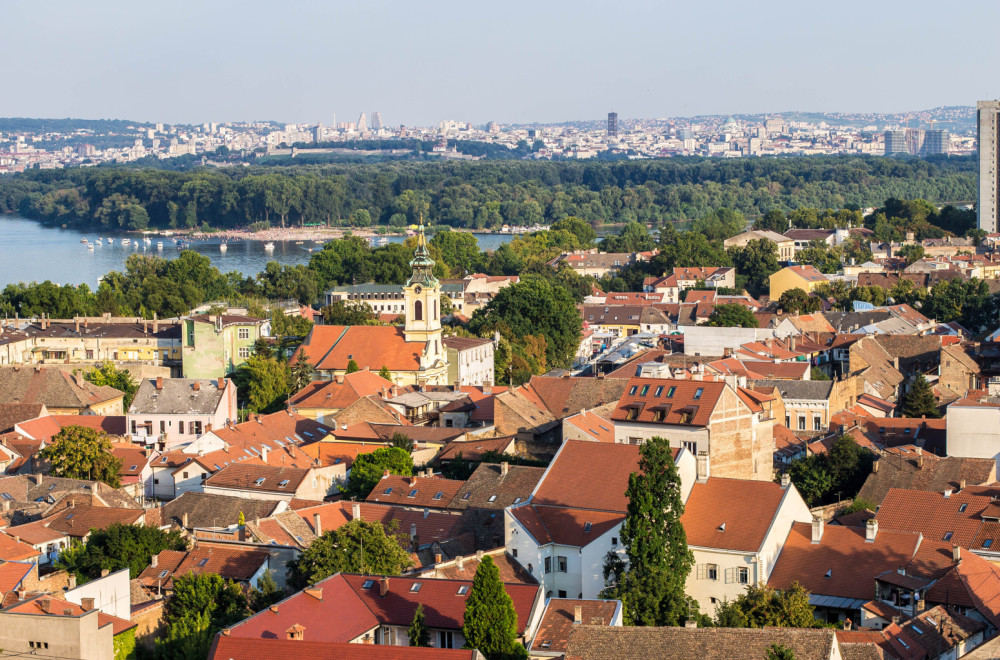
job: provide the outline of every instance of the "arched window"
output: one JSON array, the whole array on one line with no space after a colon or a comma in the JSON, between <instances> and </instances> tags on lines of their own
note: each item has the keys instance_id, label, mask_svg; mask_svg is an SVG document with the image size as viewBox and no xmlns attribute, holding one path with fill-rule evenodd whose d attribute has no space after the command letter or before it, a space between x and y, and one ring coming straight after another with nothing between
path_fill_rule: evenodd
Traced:
<instances>
[{"instance_id":1,"label":"arched window","mask_svg":"<svg viewBox=\"0 0 1000 660\"><path fill-rule=\"evenodd\" d=\"M435 299L433 302L434 320L438 320L438 300Z\"/></svg>"},{"instance_id":2,"label":"arched window","mask_svg":"<svg viewBox=\"0 0 1000 660\"><path fill-rule=\"evenodd\" d=\"M414 304L414 320L419 321L423 320L422 302L418 300Z\"/></svg>"}]
</instances>

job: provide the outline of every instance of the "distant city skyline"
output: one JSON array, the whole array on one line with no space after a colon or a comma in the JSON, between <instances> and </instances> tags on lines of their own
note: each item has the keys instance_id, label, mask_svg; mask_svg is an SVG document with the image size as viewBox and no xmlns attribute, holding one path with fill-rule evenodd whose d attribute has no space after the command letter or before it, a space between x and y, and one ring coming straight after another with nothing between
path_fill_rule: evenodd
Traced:
<instances>
[{"instance_id":1,"label":"distant city skyline","mask_svg":"<svg viewBox=\"0 0 1000 660\"><path fill-rule=\"evenodd\" d=\"M350 121L378 110L387 125L429 126L446 119L481 124L492 121L508 124L603 121L612 110L622 119L789 112L899 112L953 105L975 105L976 101L1000 96L993 72L1000 50L991 29L1000 18L1000 3L973 2L950 5L946 24L936 19L941 6L928 2L840 3L835 10L782 1L760 6L744 5L635 3L614 8L600 2L483 4L446 1L429 6L395 1L354 3L305 2L278 6L257 1L199 3L183 0L166 5L116 2L91 3L6 1L0 7L9 59L0 116L106 118L173 123L267 120L295 123Z\"/></svg>"}]
</instances>

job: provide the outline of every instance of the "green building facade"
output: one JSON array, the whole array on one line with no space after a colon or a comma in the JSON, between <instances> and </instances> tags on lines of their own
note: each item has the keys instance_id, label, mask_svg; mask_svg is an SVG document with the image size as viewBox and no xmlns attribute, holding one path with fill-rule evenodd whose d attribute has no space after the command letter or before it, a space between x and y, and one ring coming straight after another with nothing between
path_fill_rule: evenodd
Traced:
<instances>
[{"instance_id":1,"label":"green building facade","mask_svg":"<svg viewBox=\"0 0 1000 660\"><path fill-rule=\"evenodd\" d=\"M252 354L255 341L266 334L269 324L267 320L244 316L228 315L202 315L185 318L183 322L182 351L183 374L185 378L203 379L223 377L231 374Z\"/></svg>"}]
</instances>

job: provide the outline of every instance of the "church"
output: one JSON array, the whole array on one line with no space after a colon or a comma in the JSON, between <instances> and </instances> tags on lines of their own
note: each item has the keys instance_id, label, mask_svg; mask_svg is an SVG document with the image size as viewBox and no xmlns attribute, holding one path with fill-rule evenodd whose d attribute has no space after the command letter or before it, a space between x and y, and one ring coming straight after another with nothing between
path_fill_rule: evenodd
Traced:
<instances>
[{"instance_id":1,"label":"church","mask_svg":"<svg viewBox=\"0 0 1000 660\"><path fill-rule=\"evenodd\" d=\"M411 275L403 289L405 324L401 326L349 326L315 325L292 359L293 363L301 351L315 368L315 378L329 380L345 374L352 359L360 368L378 372L384 367L390 372L392 382L398 385L493 385L493 343L490 339L448 338L443 337L440 314L441 285L433 273L434 261L430 258L423 226L421 223L414 258L410 261Z\"/></svg>"}]
</instances>

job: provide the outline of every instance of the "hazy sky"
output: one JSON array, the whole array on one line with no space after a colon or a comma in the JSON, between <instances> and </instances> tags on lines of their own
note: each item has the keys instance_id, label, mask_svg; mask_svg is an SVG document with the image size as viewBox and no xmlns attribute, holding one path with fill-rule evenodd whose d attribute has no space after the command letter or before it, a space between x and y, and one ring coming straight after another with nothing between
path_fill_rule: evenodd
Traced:
<instances>
[{"instance_id":1,"label":"hazy sky","mask_svg":"<svg viewBox=\"0 0 1000 660\"><path fill-rule=\"evenodd\" d=\"M81 1L0 0L0 41L4 55L0 116L117 118L174 123L255 119L301 122L356 120L360 112L380 111L388 124L427 125L446 118L474 122L550 122L600 118L613 108L624 118L812 110L821 111L898 111L973 104L977 99L1000 97L1000 1L755 2L710 0L640 2L428 0L383 1L361 0L259 2L255 0Z\"/></svg>"}]
</instances>

